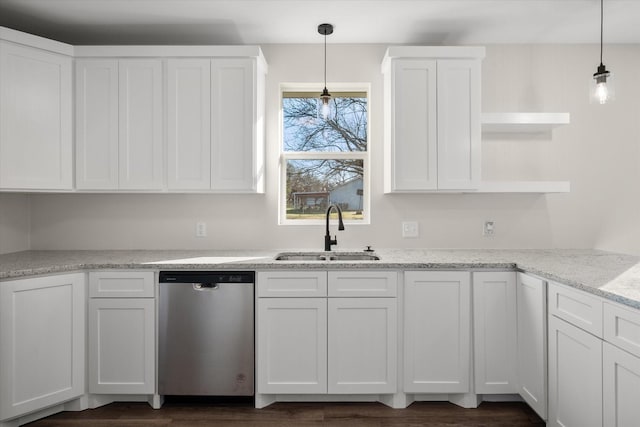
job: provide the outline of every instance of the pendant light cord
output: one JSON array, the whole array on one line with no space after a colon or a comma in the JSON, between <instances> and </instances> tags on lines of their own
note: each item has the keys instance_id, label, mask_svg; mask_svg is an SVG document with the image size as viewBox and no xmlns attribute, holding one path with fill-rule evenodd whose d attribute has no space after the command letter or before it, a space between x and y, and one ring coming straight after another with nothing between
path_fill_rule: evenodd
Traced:
<instances>
[{"instance_id":1,"label":"pendant light cord","mask_svg":"<svg viewBox=\"0 0 640 427\"><path fill-rule=\"evenodd\" d=\"M327 35L325 31L324 38L324 86L326 90L326 86L327 76L326 78L327 72L327 52L326 45Z\"/></svg>"},{"instance_id":2,"label":"pendant light cord","mask_svg":"<svg viewBox=\"0 0 640 427\"><path fill-rule=\"evenodd\" d=\"M605 0L601 0L601 17L600 21L601 26L600 43L600 65L604 64L603 63L603 1ZM325 60L325 67L326 65L326 58ZM325 44L326 42L326 37L325 39Z\"/></svg>"}]
</instances>

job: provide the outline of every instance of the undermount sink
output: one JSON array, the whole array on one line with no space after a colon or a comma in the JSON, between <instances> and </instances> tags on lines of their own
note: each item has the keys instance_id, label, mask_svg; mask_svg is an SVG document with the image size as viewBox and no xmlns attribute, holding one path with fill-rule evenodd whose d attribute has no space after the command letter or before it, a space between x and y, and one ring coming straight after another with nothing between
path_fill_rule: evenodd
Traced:
<instances>
[{"instance_id":1,"label":"undermount sink","mask_svg":"<svg viewBox=\"0 0 640 427\"><path fill-rule=\"evenodd\" d=\"M329 260L344 261L374 261L381 259L376 255L371 254L355 253L337 253L335 254L329 255Z\"/></svg>"},{"instance_id":2,"label":"undermount sink","mask_svg":"<svg viewBox=\"0 0 640 427\"><path fill-rule=\"evenodd\" d=\"M334 253L328 252L284 252L276 255L274 259L277 261L375 261L380 260L379 256L371 254L356 252L338 252Z\"/></svg>"},{"instance_id":3,"label":"undermount sink","mask_svg":"<svg viewBox=\"0 0 640 427\"><path fill-rule=\"evenodd\" d=\"M326 261L324 254L310 253L279 253L275 258L275 260L282 261Z\"/></svg>"}]
</instances>

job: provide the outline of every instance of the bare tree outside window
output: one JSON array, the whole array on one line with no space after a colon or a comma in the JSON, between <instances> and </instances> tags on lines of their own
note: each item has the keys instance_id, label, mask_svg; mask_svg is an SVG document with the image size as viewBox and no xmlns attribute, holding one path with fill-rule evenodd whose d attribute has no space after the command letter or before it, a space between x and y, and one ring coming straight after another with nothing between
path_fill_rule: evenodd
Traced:
<instances>
[{"instance_id":1,"label":"bare tree outside window","mask_svg":"<svg viewBox=\"0 0 640 427\"><path fill-rule=\"evenodd\" d=\"M332 96L330 113L326 118L321 115L318 97L315 93L285 93L283 95L283 157L286 170L286 184L284 191L287 220L320 219L324 217L325 211L329 204L337 204L342 208L345 219L360 220L364 219L365 201L365 162L367 153L368 111L368 101L366 93L337 93Z\"/></svg>"}]
</instances>

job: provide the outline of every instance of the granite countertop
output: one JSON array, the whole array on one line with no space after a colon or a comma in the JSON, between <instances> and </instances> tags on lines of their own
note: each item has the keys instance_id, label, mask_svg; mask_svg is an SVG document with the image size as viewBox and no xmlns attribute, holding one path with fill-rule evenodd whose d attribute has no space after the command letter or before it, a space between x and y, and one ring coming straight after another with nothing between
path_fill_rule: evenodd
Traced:
<instances>
[{"instance_id":1,"label":"granite countertop","mask_svg":"<svg viewBox=\"0 0 640 427\"><path fill-rule=\"evenodd\" d=\"M352 269L356 268L409 270L413 269L468 270L496 269L500 270L517 269L571 286L635 308L640 309L640 257L596 250L556 249L507 250L487 249L378 249L375 253L382 258L378 261L274 261L277 250L232 250L226 251L186 250L125 250L27 251L0 255L0 280L46 274L83 270L116 269L151 269L155 270L184 269L215 270L260 270L289 268L312 269Z\"/></svg>"}]
</instances>

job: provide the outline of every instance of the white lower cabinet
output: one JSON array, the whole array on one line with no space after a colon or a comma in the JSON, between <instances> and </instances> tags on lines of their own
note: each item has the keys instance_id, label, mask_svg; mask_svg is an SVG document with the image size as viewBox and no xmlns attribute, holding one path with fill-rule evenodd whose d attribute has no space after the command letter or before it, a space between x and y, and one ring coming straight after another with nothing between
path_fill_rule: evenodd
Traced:
<instances>
[{"instance_id":1,"label":"white lower cabinet","mask_svg":"<svg viewBox=\"0 0 640 427\"><path fill-rule=\"evenodd\" d=\"M154 272L97 272L89 274L90 288L89 313L89 394L133 394L150 395L155 393L155 304L153 282ZM127 295L137 296L132 298Z\"/></svg>"},{"instance_id":2,"label":"white lower cabinet","mask_svg":"<svg viewBox=\"0 0 640 427\"><path fill-rule=\"evenodd\" d=\"M89 303L89 392L96 394L153 394L155 390L155 303L154 299L137 299L92 298Z\"/></svg>"},{"instance_id":3,"label":"white lower cabinet","mask_svg":"<svg viewBox=\"0 0 640 427\"><path fill-rule=\"evenodd\" d=\"M257 322L257 358L256 362L257 376L257 392L267 394L319 394L327 392L327 325L326 321L327 309L326 298L259 298L258 303ZM261 282L258 275L258 287Z\"/></svg>"},{"instance_id":4,"label":"white lower cabinet","mask_svg":"<svg viewBox=\"0 0 640 427\"><path fill-rule=\"evenodd\" d=\"M638 425L640 418L640 403L639 399L640 387L640 357L637 357L610 344L605 341L603 351L603 425L607 427L634 427Z\"/></svg>"},{"instance_id":5,"label":"white lower cabinet","mask_svg":"<svg viewBox=\"0 0 640 427\"><path fill-rule=\"evenodd\" d=\"M517 363L518 393L534 410L543 419L547 420L547 333L546 282L538 278L522 273L517 273L517 353L516 357Z\"/></svg>"},{"instance_id":6,"label":"white lower cabinet","mask_svg":"<svg viewBox=\"0 0 640 427\"><path fill-rule=\"evenodd\" d=\"M404 391L408 393L468 393L470 389L470 375L471 339L470 335L471 317L470 272L408 271L405 273L404 314Z\"/></svg>"},{"instance_id":7,"label":"white lower cabinet","mask_svg":"<svg viewBox=\"0 0 640 427\"><path fill-rule=\"evenodd\" d=\"M548 402L549 416L547 425L568 427L577 426L591 427L602 426L603 372L602 358L603 340L603 304L602 299L573 288L549 280L548 287L548 357L549 379Z\"/></svg>"},{"instance_id":8,"label":"white lower cabinet","mask_svg":"<svg viewBox=\"0 0 640 427\"><path fill-rule=\"evenodd\" d=\"M516 366L517 326L516 297L516 272L473 272L474 347L474 359L475 393L480 394L512 394L518 392Z\"/></svg>"},{"instance_id":9,"label":"white lower cabinet","mask_svg":"<svg viewBox=\"0 0 640 427\"><path fill-rule=\"evenodd\" d=\"M605 341L603 355L603 404L604 426L609 427L629 427L639 425L640 416L640 311L606 301L604 305L604 337Z\"/></svg>"},{"instance_id":10,"label":"white lower cabinet","mask_svg":"<svg viewBox=\"0 0 640 427\"><path fill-rule=\"evenodd\" d=\"M85 285L84 274L67 274L61 275L0 282L0 421L8 420L80 397L85 391Z\"/></svg>"},{"instance_id":11,"label":"white lower cabinet","mask_svg":"<svg viewBox=\"0 0 640 427\"><path fill-rule=\"evenodd\" d=\"M328 394L364 394L369 393L390 394L396 392L396 343L397 329L396 298L329 298L328 303Z\"/></svg>"},{"instance_id":12,"label":"white lower cabinet","mask_svg":"<svg viewBox=\"0 0 640 427\"><path fill-rule=\"evenodd\" d=\"M257 362L257 394L391 394L397 392L396 377L397 332L396 293L397 272L345 271L335 272L301 271L274 272L257 273ZM286 297L270 297L278 294L280 288ZM352 297L334 297L346 293ZM314 289L313 296L309 296L309 289ZM297 293L296 282L300 285Z\"/></svg>"},{"instance_id":13,"label":"white lower cabinet","mask_svg":"<svg viewBox=\"0 0 640 427\"><path fill-rule=\"evenodd\" d=\"M548 426L577 427L593 427L602 426L602 410L603 386L602 367L602 340L595 336L554 316L549 316L549 411Z\"/></svg>"}]
</instances>

